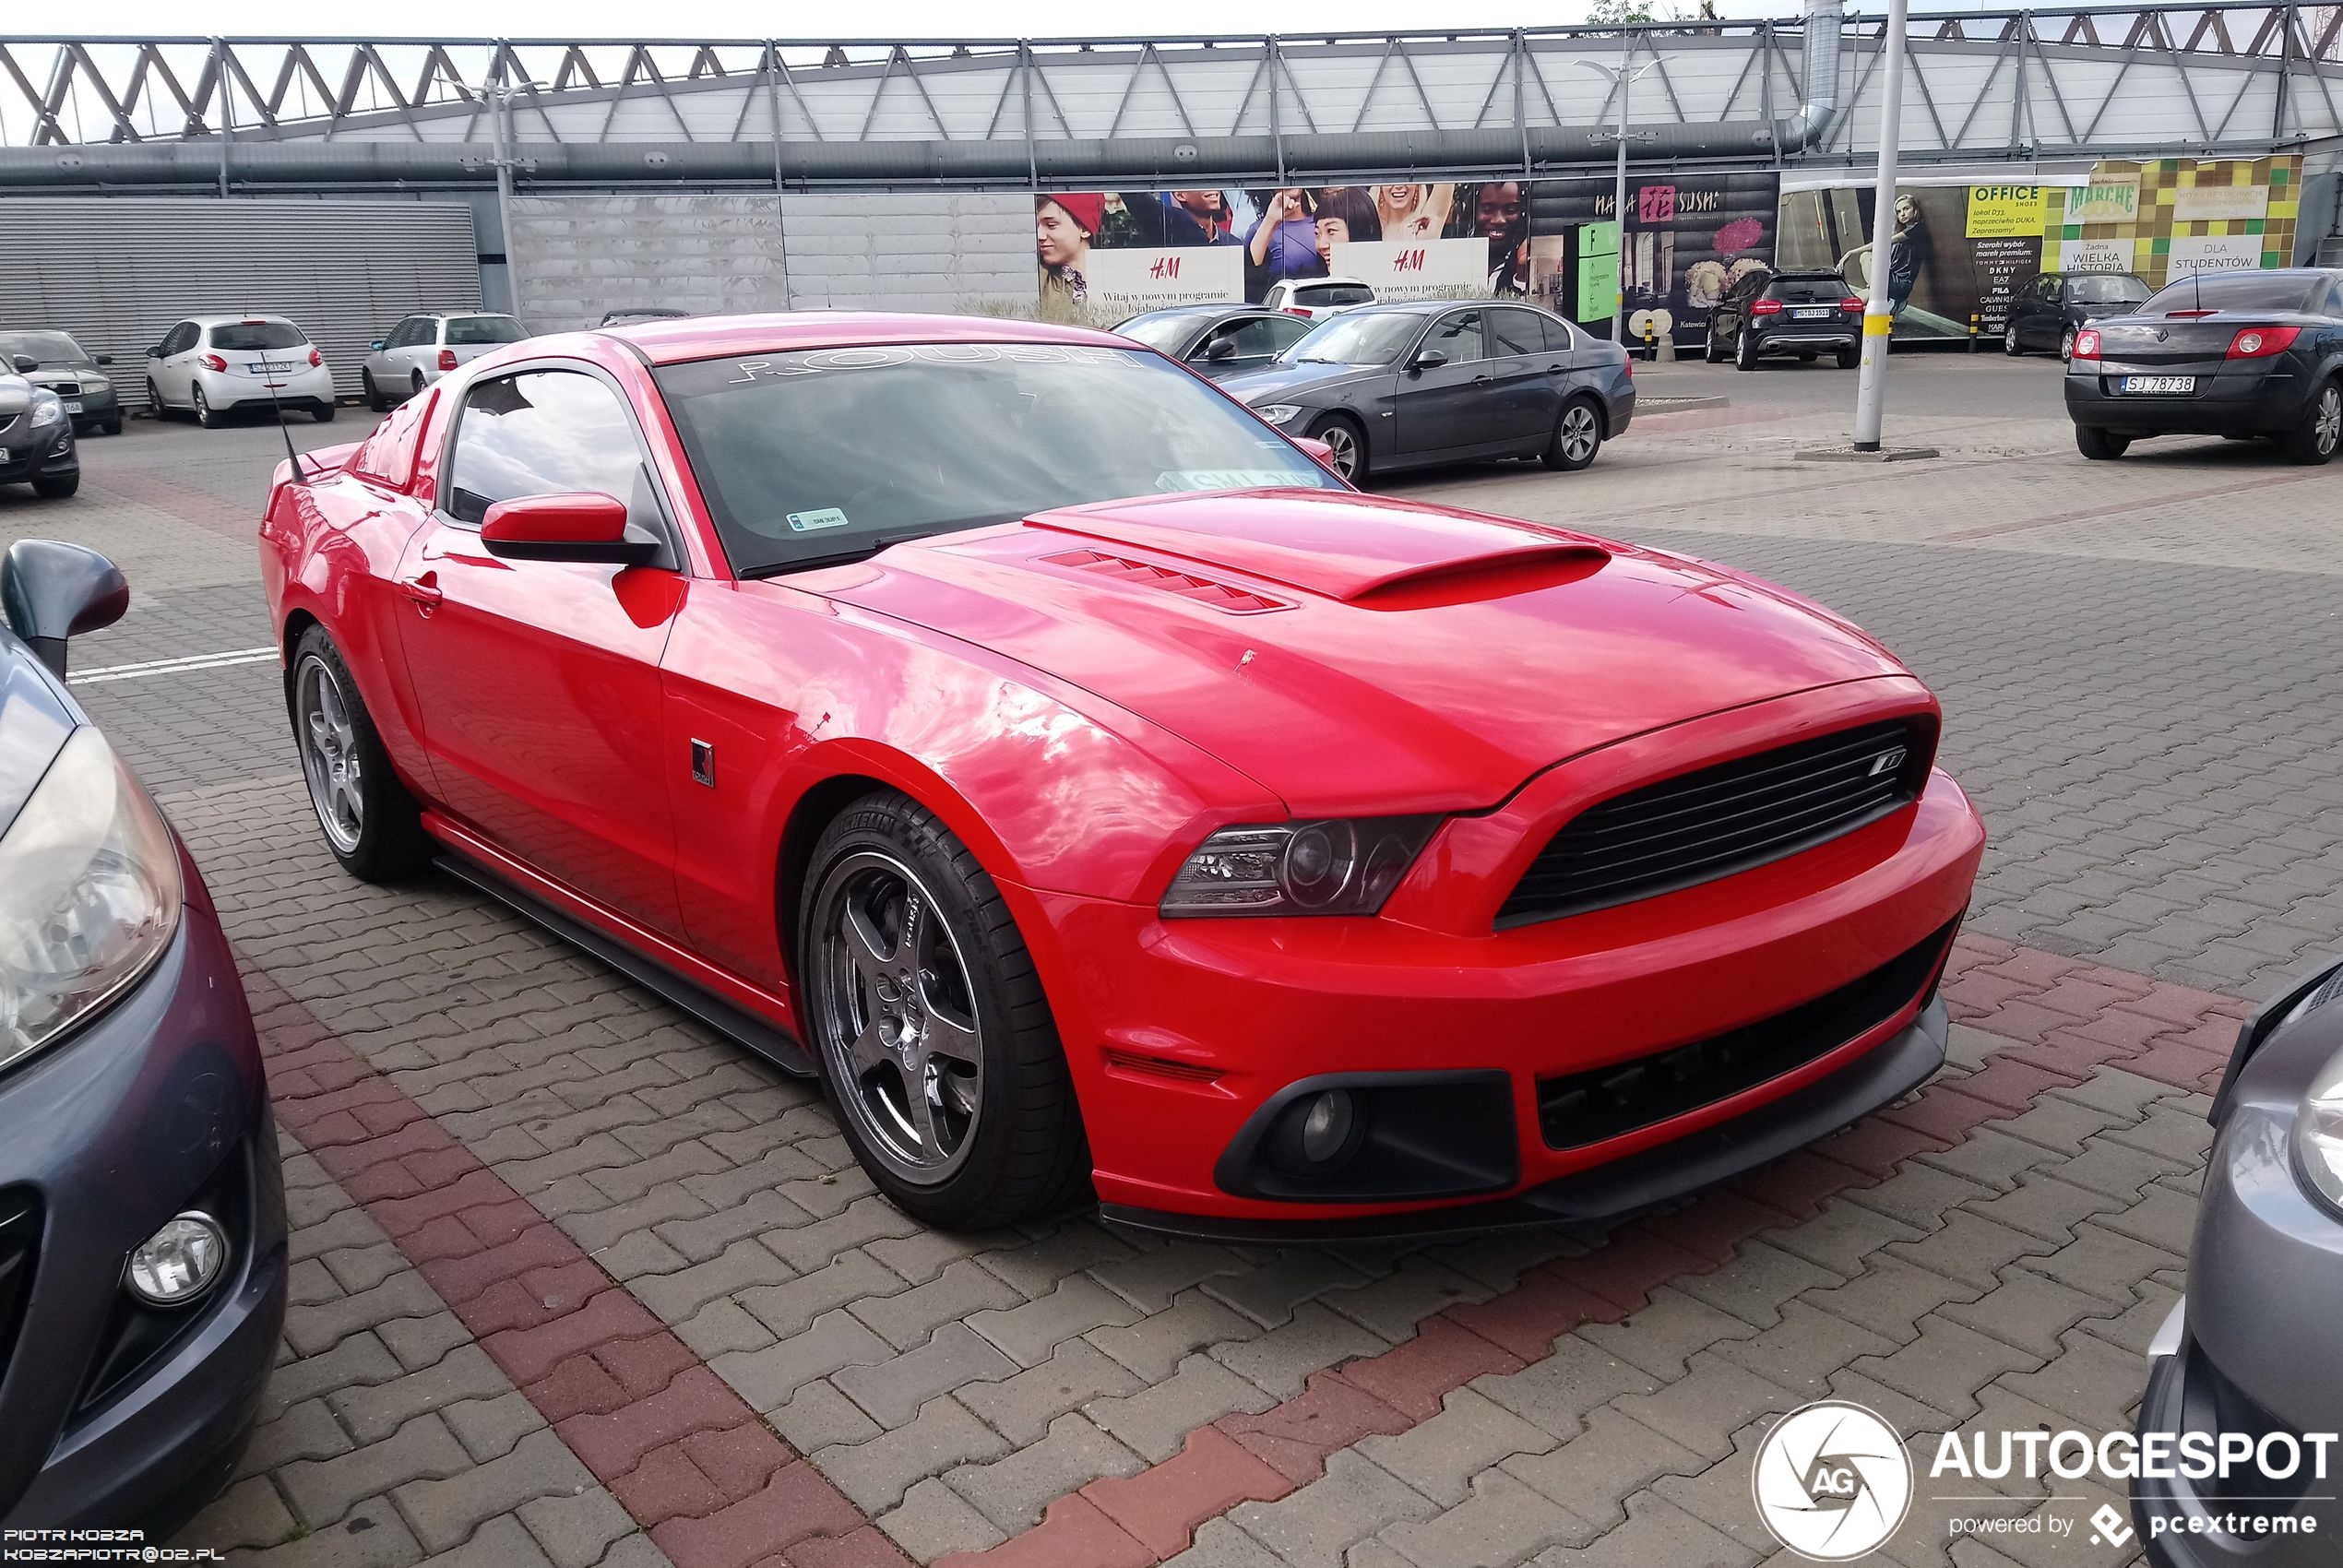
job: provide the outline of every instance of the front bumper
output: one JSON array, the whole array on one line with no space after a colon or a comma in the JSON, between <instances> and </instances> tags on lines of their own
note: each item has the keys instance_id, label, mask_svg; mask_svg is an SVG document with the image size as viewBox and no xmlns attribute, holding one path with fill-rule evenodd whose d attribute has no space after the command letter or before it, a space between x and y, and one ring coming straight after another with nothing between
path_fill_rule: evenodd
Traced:
<instances>
[{"instance_id":1,"label":"front bumper","mask_svg":"<svg viewBox=\"0 0 2343 1568\"><path fill-rule=\"evenodd\" d=\"M59 478L78 472L77 451L70 418L65 424L33 428L28 413L0 421L0 451L6 452L6 459L0 462L0 483L29 482L37 479Z\"/></svg>"},{"instance_id":2,"label":"front bumper","mask_svg":"<svg viewBox=\"0 0 2343 1568\"><path fill-rule=\"evenodd\" d=\"M141 1527L161 1539L225 1484L255 1419L281 1325L287 1289L286 1219L276 1144L254 1028L232 954L189 865L190 895L180 932L152 973L97 1022L0 1079L0 1196L34 1216L30 1275L9 1343L0 1352L0 1524L11 1527ZM127 1254L174 1214L196 1204L220 1213L234 1249L224 1278L202 1300L174 1315L136 1305L122 1285Z\"/></svg>"},{"instance_id":3,"label":"front bumper","mask_svg":"<svg viewBox=\"0 0 2343 1568\"><path fill-rule=\"evenodd\" d=\"M2075 424L2137 435L2177 434L2219 435L2277 434L2291 430L2302 421L2315 381L2297 373L2289 362L2239 374L2220 369L2208 374L2197 367L2177 368L2071 361L2064 380L2065 406ZM2126 395L2108 389L2127 374L2196 374L2201 389L2193 395Z\"/></svg>"},{"instance_id":4,"label":"front bumper","mask_svg":"<svg viewBox=\"0 0 2343 1568\"><path fill-rule=\"evenodd\" d=\"M2343 1296L2343 1221L2306 1193L2295 1170L2292 1144L2297 1108L2313 1079L2343 1043L2343 1006L2328 1004L2264 1037L2268 1014L2290 1006L2308 988L2297 985L2240 1034L2241 1062L2216 1103L2220 1131L2203 1178L2184 1313L2159 1337L2138 1420L2139 1432L2302 1434L2343 1431L2343 1333L2333 1306ZM2230 1479L2142 1479L2133 1482L2132 1507L2147 1553L2159 1568L2310 1568L2335 1563L2343 1529L2343 1445L2328 1450L2327 1476L2264 1477L2249 1466Z\"/></svg>"},{"instance_id":5,"label":"front bumper","mask_svg":"<svg viewBox=\"0 0 2343 1568\"><path fill-rule=\"evenodd\" d=\"M1933 1070L1942 1043L1921 1015L1949 928L1965 909L1983 844L1982 827L1956 784L1938 771L1915 804L1784 861L1637 902L1495 932L1489 921L1529 852L1621 775L1663 777L1675 757L1728 754L1729 737L1782 723L1782 713L1740 710L1638 738L1548 770L1493 814L1451 819L1377 920L1161 920L1153 909L1021 888L1019 917L1041 964L1091 1135L1097 1192L1110 1217L1149 1228L1251 1239L1414 1231L1591 1218L1650 1205L1766 1160L1897 1097ZM1811 1039L1794 1066L1595 1141L1548 1146L1549 1100L1561 1079L1657 1060L1776 1020L1936 943L1901 996L1852 1032ZM1221 1162L1278 1100L1323 1080L1351 1080L1404 1099L1411 1082L1444 1098L1470 1134L1424 1133L1453 1180L1419 1188L1298 1189L1232 1179ZM1789 701L1793 709L1829 727L1879 717L1888 695L1834 688ZM1759 1114L1827 1081L1834 1084L1768 1120ZM1485 1158L1453 1158L1457 1141L1474 1143ZM1909 704L1914 682L1881 684Z\"/></svg>"}]
</instances>

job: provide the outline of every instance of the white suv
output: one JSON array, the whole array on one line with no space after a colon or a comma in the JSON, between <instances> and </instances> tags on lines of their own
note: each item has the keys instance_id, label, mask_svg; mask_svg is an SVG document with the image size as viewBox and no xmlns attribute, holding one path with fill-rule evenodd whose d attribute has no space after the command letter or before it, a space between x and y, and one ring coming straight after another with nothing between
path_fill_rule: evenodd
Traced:
<instances>
[{"instance_id":1,"label":"white suv","mask_svg":"<svg viewBox=\"0 0 2343 1568\"><path fill-rule=\"evenodd\" d=\"M336 409L333 377L321 353L295 323L280 315L255 314L190 316L178 321L146 355L147 395L157 417L177 408L189 410L207 428L216 428L235 408L274 404L308 410L319 423L333 420Z\"/></svg>"},{"instance_id":2,"label":"white suv","mask_svg":"<svg viewBox=\"0 0 2343 1568\"><path fill-rule=\"evenodd\" d=\"M1349 278L1287 279L1272 284L1263 302L1264 307L1305 319L1321 320L1344 311L1376 303L1376 297L1370 284Z\"/></svg>"},{"instance_id":3,"label":"white suv","mask_svg":"<svg viewBox=\"0 0 2343 1568\"><path fill-rule=\"evenodd\" d=\"M517 318L505 314L428 312L404 317L382 339L375 341L362 368L362 391L369 408L378 411L419 392L444 374L504 344L520 341L531 336Z\"/></svg>"}]
</instances>

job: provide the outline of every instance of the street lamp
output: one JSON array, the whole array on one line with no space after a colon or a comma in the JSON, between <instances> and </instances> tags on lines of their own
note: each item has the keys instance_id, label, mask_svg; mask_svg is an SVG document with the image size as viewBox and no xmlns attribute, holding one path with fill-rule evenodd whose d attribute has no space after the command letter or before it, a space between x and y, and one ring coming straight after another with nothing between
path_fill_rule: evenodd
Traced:
<instances>
[{"instance_id":1,"label":"street lamp","mask_svg":"<svg viewBox=\"0 0 2343 1568\"><path fill-rule=\"evenodd\" d=\"M1624 347L1623 320L1623 313L1624 223L1630 89L1635 79L1661 63L1657 57L1640 66L1609 65L1591 61L1577 62L1583 67L1600 73L1615 84L1619 106L1616 139L1618 145L1614 202L1614 221L1619 232L1619 251L1614 271L1614 306L1612 318L1612 340Z\"/></svg>"},{"instance_id":2,"label":"street lamp","mask_svg":"<svg viewBox=\"0 0 2343 1568\"><path fill-rule=\"evenodd\" d=\"M511 310L517 316L521 301L516 244L511 215L513 186L512 172L518 160L510 154L508 130L510 100L516 92L539 90L544 84L531 80L514 83L484 84L482 90L489 104L494 151L498 213Z\"/></svg>"},{"instance_id":3,"label":"street lamp","mask_svg":"<svg viewBox=\"0 0 2343 1568\"><path fill-rule=\"evenodd\" d=\"M1887 21L1881 40L1883 76L1874 208L1858 396L1852 446L1857 453L1878 453L1881 447L1886 363L1893 321L1887 286L1892 267L1901 115L1901 78L1906 42L1908 0L1890 0Z\"/></svg>"}]
</instances>

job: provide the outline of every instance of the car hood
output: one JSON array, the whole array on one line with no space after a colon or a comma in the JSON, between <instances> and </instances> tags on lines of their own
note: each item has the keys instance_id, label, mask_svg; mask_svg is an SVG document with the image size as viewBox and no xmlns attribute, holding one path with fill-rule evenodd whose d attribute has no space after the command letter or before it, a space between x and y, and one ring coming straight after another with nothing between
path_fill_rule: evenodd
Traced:
<instances>
[{"instance_id":1,"label":"car hood","mask_svg":"<svg viewBox=\"0 0 2343 1568\"><path fill-rule=\"evenodd\" d=\"M1817 686L1906 672L1882 646L1802 599L1719 567L1524 522L1345 492L1285 490L1144 498L1051 512L1014 524L910 543L797 586L1005 654L1162 726L1252 777L1301 814L1468 809L1493 804L1554 762L1647 731Z\"/></svg>"},{"instance_id":2,"label":"car hood","mask_svg":"<svg viewBox=\"0 0 2343 1568\"><path fill-rule=\"evenodd\" d=\"M0 421L11 418L25 411L30 405L34 389L32 384L20 374L0 374Z\"/></svg>"},{"instance_id":3,"label":"car hood","mask_svg":"<svg viewBox=\"0 0 2343 1568\"><path fill-rule=\"evenodd\" d=\"M1394 366L1366 366L1324 363L1286 365L1227 377L1219 383L1225 392L1254 407L1288 397L1302 397L1332 390L1362 380L1395 375Z\"/></svg>"}]
</instances>

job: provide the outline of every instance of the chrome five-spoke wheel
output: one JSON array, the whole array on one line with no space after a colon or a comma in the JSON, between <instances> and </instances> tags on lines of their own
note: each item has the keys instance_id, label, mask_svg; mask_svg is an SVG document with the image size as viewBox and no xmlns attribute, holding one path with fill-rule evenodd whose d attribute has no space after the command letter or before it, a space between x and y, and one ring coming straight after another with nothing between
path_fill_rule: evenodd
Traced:
<instances>
[{"instance_id":1,"label":"chrome five-spoke wheel","mask_svg":"<svg viewBox=\"0 0 2343 1568\"><path fill-rule=\"evenodd\" d=\"M863 849L830 866L815 903L815 961L810 1018L838 1099L874 1153L901 1180L925 1187L951 1178L969 1156L984 1110L983 1039L966 959L934 893L902 860Z\"/></svg>"},{"instance_id":2,"label":"chrome five-spoke wheel","mask_svg":"<svg viewBox=\"0 0 2343 1568\"><path fill-rule=\"evenodd\" d=\"M356 853L364 826L363 770L350 706L336 675L322 659L312 655L302 661L296 679L295 723L310 797L319 821L330 843L344 856Z\"/></svg>"}]
</instances>

